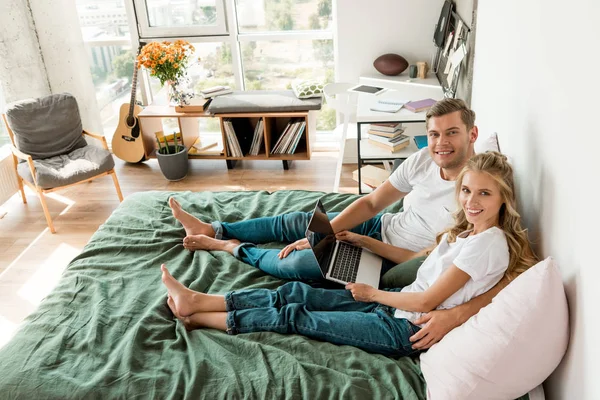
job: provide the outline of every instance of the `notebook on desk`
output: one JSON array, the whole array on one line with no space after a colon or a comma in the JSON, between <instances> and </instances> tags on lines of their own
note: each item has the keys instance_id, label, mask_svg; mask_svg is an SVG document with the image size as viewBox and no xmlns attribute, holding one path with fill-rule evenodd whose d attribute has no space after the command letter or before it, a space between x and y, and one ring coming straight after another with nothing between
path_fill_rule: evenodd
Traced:
<instances>
[{"instance_id":1,"label":"notebook on desk","mask_svg":"<svg viewBox=\"0 0 600 400\"><path fill-rule=\"evenodd\" d=\"M372 111L386 112L390 113L394 113L400 110L408 101L396 100L385 100L381 99L371 106L370 109Z\"/></svg>"}]
</instances>

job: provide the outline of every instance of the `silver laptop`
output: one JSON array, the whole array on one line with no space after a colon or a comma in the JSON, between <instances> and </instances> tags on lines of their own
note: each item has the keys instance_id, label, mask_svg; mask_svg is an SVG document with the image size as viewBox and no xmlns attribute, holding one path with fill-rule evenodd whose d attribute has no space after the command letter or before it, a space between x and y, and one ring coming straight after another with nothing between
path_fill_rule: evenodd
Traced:
<instances>
[{"instance_id":1,"label":"silver laptop","mask_svg":"<svg viewBox=\"0 0 600 400\"><path fill-rule=\"evenodd\" d=\"M348 243L336 240L334 232L324 207L319 199L318 200L306 231L306 235L314 255L319 264L322 274L325 279L343 284L351 282L366 283L378 289L382 265L382 258L366 249L360 248Z\"/></svg>"}]
</instances>

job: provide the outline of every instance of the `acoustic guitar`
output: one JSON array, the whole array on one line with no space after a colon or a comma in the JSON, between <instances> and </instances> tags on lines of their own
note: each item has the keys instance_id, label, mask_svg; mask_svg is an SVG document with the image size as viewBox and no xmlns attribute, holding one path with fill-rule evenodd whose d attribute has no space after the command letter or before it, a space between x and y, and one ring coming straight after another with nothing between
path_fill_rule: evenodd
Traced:
<instances>
[{"instance_id":1,"label":"acoustic guitar","mask_svg":"<svg viewBox=\"0 0 600 400\"><path fill-rule=\"evenodd\" d=\"M112 151L117 157L127 162L134 163L138 163L146 160L138 115L144 109L135 103L137 82L137 58L134 64L134 68L130 102L121 105L119 115L119 123L113 136L112 143Z\"/></svg>"}]
</instances>

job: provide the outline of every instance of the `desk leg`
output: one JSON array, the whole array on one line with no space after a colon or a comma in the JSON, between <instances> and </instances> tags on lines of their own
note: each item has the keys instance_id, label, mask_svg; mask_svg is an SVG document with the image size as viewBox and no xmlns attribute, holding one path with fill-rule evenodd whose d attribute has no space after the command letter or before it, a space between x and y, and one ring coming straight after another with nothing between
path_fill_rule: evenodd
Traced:
<instances>
[{"instance_id":1,"label":"desk leg","mask_svg":"<svg viewBox=\"0 0 600 400\"><path fill-rule=\"evenodd\" d=\"M289 170L289 168L292 164L292 161L294 160L282 160L284 170Z\"/></svg>"},{"instance_id":2,"label":"desk leg","mask_svg":"<svg viewBox=\"0 0 600 400\"><path fill-rule=\"evenodd\" d=\"M361 157L360 147L361 139L361 135L362 123L357 122L357 152L358 174L358 192L359 194L363 194L362 189L362 183L361 170L362 166Z\"/></svg>"}]
</instances>

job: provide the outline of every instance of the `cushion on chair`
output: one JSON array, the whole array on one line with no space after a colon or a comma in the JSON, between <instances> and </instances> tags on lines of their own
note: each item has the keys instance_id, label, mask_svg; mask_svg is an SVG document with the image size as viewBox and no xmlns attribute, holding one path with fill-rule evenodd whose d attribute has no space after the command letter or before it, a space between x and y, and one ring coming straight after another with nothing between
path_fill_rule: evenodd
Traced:
<instances>
[{"instance_id":1,"label":"cushion on chair","mask_svg":"<svg viewBox=\"0 0 600 400\"><path fill-rule=\"evenodd\" d=\"M230 113L256 113L279 112L286 112L316 110L321 109L322 98L299 99L295 96L292 90L274 91L267 91L257 90L255 91L237 91L230 94L216 97L211 102L208 110L211 114Z\"/></svg>"},{"instance_id":2,"label":"cushion on chair","mask_svg":"<svg viewBox=\"0 0 600 400\"><path fill-rule=\"evenodd\" d=\"M24 153L31 155L33 159L43 159L69 153L74 150L86 146L86 142L82 135L82 125L76 100L70 93L59 93L36 99L30 99L9 104L6 109L6 114L8 122L15 135L16 147Z\"/></svg>"},{"instance_id":3,"label":"cushion on chair","mask_svg":"<svg viewBox=\"0 0 600 400\"><path fill-rule=\"evenodd\" d=\"M92 145L87 146L76 149L65 155L61 155L41 160L35 160L34 164L36 168L36 179L39 187L46 189L67 185L91 178L97 175L110 170L115 167L114 161L110 152L102 148ZM21 177L33 183L33 180L27 163L20 163L17 168Z\"/></svg>"},{"instance_id":4,"label":"cushion on chair","mask_svg":"<svg viewBox=\"0 0 600 400\"><path fill-rule=\"evenodd\" d=\"M517 398L542 383L557 367L565 353L569 339L569 314L561 274L551 257L547 258L523 273L515 279L494 298L492 303L482 309L464 324L448 333L442 340L420 356L422 369L428 388L428 399L434 400L507 399Z\"/></svg>"}]
</instances>

